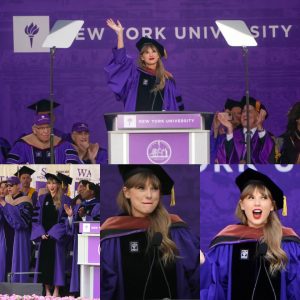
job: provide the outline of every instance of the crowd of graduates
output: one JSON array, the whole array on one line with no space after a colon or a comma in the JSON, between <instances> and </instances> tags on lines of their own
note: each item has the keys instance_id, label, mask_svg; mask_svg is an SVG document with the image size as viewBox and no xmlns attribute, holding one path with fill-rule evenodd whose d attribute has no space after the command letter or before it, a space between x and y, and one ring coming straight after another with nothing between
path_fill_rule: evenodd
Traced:
<instances>
[{"instance_id":1,"label":"crowd of graduates","mask_svg":"<svg viewBox=\"0 0 300 300\"><path fill-rule=\"evenodd\" d=\"M8 281L24 283L33 281L43 283L45 296L79 295L79 267L77 263L77 238L79 221L100 221L100 186L87 180L80 180L77 189L77 196L72 199L68 196L69 186L72 182L72 178L62 173L45 173L46 187L37 191L30 186L31 176L35 171L25 165L15 174L7 179L0 182L0 282Z\"/></svg>"}]
</instances>

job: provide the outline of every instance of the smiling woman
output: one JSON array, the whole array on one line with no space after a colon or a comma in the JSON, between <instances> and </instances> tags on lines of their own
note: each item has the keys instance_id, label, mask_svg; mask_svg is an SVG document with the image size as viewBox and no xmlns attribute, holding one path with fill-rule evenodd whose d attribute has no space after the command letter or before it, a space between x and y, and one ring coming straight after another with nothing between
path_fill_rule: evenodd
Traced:
<instances>
[{"instance_id":1,"label":"smiling woman","mask_svg":"<svg viewBox=\"0 0 300 300\"><path fill-rule=\"evenodd\" d=\"M113 58L105 68L107 74L109 86L115 94L118 101L124 102L125 111L173 111L184 110L184 106L180 95L177 90L174 78L171 73L165 70L162 60L162 58L166 58L166 51L163 45L155 40L148 37L143 37L135 44L139 51L138 66L135 65L131 57L127 56L124 45L123 33L124 29L119 20L115 23L111 18L106 21L108 27L115 31L117 35L117 48L113 48Z\"/></svg>"},{"instance_id":2,"label":"smiling woman","mask_svg":"<svg viewBox=\"0 0 300 300\"><path fill-rule=\"evenodd\" d=\"M210 249L205 255L201 252L201 299L224 299L296 299L300 294L300 279L298 275L300 270L300 238L292 229L282 226L278 214L278 210L283 209L282 214L286 216L286 200L281 189L266 175L248 168L236 178L236 183L241 193L236 209L236 215L241 222L237 225L230 225L224 228L211 242Z\"/></svg>"},{"instance_id":3,"label":"smiling woman","mask_svg":"<svg viewBox=\"0 0 300 300\"><path fill-rule=\"evenodd\" d=\"M171 194L171 201L174 205L172 198L174 182L160 165L120 165L119 169L124 183L117 198L117 202L122 212L121 215L108 218L101 227L101 298L109 300L116 299L121 300L130 299L134 300L149 299L199 299L199 242L192 234L185 223L179 216L169 214L162 202L161 196Z\"/></svg>"}]
</instances>

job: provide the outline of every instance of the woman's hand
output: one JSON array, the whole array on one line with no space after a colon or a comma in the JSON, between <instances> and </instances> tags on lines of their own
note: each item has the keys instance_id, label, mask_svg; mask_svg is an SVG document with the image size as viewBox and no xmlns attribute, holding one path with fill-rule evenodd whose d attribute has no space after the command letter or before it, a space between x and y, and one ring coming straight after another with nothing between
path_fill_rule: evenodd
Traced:
<instances>
[{"instance_id":1,"label":"woman's hand","mask_svg":"<svg viewBox=\"0 0 300 300\"><path fill-rule=\"evenodd\" d=\"M109 27L117 33L117 34L122 33L123 33L124 28L122 26L119 20L118 19L116 24L113 20L114 19L109 18L111 19L107 19L106 22L108 27Z\"/></svg>"},{"instance_id":2,"label":"woman's hand","mask_svg":"<svg viewBox=\"0 0 300 300\"><path fill-rule=\"evenodd\" d=\"M64 209L66 213L68 216L68 217L72 217L73 216L73 212L72 207L67 205L68 204L64 204Z\"/></svg>"},{"instance_id":3,"label":"woman's hand","mask_svg":"<svg viewBox=\"0 0 300 300\"><path fill-rule=\"evenodd\" d=\"M227 128L227 134L229 134L233 133L233 126L230 120L229 121L229 117L228 113L227 113L222 112L217 114L217 119L221 124Z\"/></svg>"},{"instance_id":4,"label":"woman's hand","mask_svg":"<svg viewBox=\"0 0 300 300\"><path fill-rule=\"evenodd\" d=\"M45 240L49 238L49 235L45 235L45 234L40 237L44 240Z\"/></svg>"},{"instance_id":5,"label":"woman's hand","mask_svg":"<svg viewBox=\"0 0 300 300\"><path fill-rule=\"evenodd\" d=\"M124 48L124 44L123 33L124 29L119 20L118 19L116 24L112 19L107 19L106 22L108 27L109 27L115 31L117 35L117 48L119 49Z\"/></svg>"},{"instance_id":6,"label":"woman's hand","mask_svg":"<svg viewBox=\"0 0 300 300\"><path fill-rule=\"evenodd\" d=\"M205 257L202 251L200 249L200 265L204 264L205 260Z\"/></svg>"},{"instance_id":7,"label":"woman's hand","mask_svg":"<svg viewBox=\"0 0 300 300\"><path fill-rule=\"evenodd\" d=\"M256 126L258 130L262 130L263 128L263 124L267 115L267 114L266 110L262 109L261 109L258 115Z\"/></svg>"}]
</instances>

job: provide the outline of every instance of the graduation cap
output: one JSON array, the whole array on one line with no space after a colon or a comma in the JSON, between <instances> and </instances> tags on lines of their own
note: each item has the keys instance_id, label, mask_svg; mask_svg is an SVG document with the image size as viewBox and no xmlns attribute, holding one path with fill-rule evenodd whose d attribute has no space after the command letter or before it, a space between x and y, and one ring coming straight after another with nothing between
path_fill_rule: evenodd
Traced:
<instances>
[{"instance_id":1,"label":"graduation cap","mask_svg":"<svg viewBox=\"0 0 300 300\"><path fill-rule=\"evenodd\" d=\"M20 168L14 175L19 177L24 174L29 174L30 176L36 171L26 166L24 166Z\"/></svg>"},{"instance_id":2,"label":"graduation cap","mask_svg":"<svg viewBox=\"0 0 300 300\"><path fill-rule=\"evenodd\" d=\"M151 44L155 46L158 50L159 53L161 57L165 57L167 56L166 51L163 45L160 44L160 43L153 39L145 37L142 37L136 44L137 49L140 51L141 51L143 47L147 44Z\"/></svg>"},{"instance_id":3,"label":"graduation cap","mask_svg":"<svg viewBox=\"0 0 300 300\"><path fill-rule=\"evenodd\" d=\"M242 102L238 101L228 98L225 103L224 108L227 109L231 110L234 107L240 107L241 109L241 103Z\"/></svg>"},{"instance_id":4,"label":"graduation cap","mask_svg":"<svg viewBox=\"0 0 300 300\"><path fill-rule=\"evenodd\" d=\"M276 202L277 209L282 209L283 207L282 215L286 217L287 213L286 199L284 195L282 190L278 187L278 185L271 180L268 176L264 174L249 168L242 173L238 176L237 176L235 181L241 192L243 191L245 187L251 184L259 183L265 186L270 192L274 201Z\"/></svg>"},{"instance_id":5,"label":"graduation cap","mask_svg":"<svg viewBox=\"0 0 300 300\"><path fill-rule=\"evenodd\" d=\"M34 110L36 113L45 112L50 112L51 101L47 99L42 99L26 107L29 109L30 109ZM60 104L56 102L53 102L53 108L55 108L59 106Z\"/></svg>"},{"instance_id":6,"label":"graduation cap","mask_svg":"<svg viewBox=\"0 0 300 300\"><path fill-rule=\"evenodd\" d=\"M54 180L59 183L61 184L62 182L63 181L54 174L50 173L47 173L44 175L47 180Z\"/></svg>"},{"instance_id":7,"label":"graduation cap","mask_svg":"<svg viewBox=\"0 0 300 300\"><path fill-rule=\"evenodd\" d=\"M57 179L58 177L60 181L67 186L67 185L71 185L73 180L71 177L59 172L57 172Z\"/></svg>"},{"instance_id":8,"label":"graduation cap","mask_svg":"<svg viewBox=\"0 0 300 300\"><path fill-rule=\"evenodd\" d=\"M47 114L39 114L34 117L34 120L33 125L37 125L37 126L41 125L50 124L51 122L50 116Z\"/></svg>"},{"instance_id":9,"label":"graduation cap","mask_svg":"<svg viewBox=\"0 0 300 300\"><path fill-rule=\"evenodd\" d=\"M89 132L89 128L87 123L79 122L75 123L72 126L72 132Z\"/></svg>"},{"instance_id":10,"label":"graduation cap","mask_svg":"<svg viewBox=\"0 0 300 300\"><path fill-rule=\"evenodd\" d=\"M20 184L20 182L19 178L15 176L12 176L8 178L7 181L7 185L16 185Z\"/></svg>"},{"instance_id":11,"label":"graduation cap","mask_svg":"<svg viewBox=\"0 0 300 300\"><path fill-rule=\"evenodd\" d=\"M171 206L175 205L174 185L174 181L160 165L119 165L119 170L123 179L124 183L125 182L131 177L139 173L146 173L153 174L159 179L161 186L161 191L162 195L170 195L171 193Z\"/></svg>"}]
</instances>

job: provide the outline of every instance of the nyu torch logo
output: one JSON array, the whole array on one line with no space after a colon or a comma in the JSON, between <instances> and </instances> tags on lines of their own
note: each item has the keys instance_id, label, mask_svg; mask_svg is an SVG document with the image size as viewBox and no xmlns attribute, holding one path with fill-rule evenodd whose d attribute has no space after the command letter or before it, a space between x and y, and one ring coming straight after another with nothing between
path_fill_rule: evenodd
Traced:
<instances>
[{"instance_id":1,"label":"nyu torch logo","mask_svg":"<svg viewBox=\"0 0 300 300\"><path fill-rule=\"evenodd\" d=\"M30 45L32 49L33 43L33 39L36 34L38 34L39 30L39 28L36 24L32 23L31 24L26 26L25 29L25 34L29 37L30 41Z\"/></svg>"},{"instance_id":2,"label":"nyu torch logo","mask_svg":"<svg viewBox=\"0 0 300 300\"><path fill-rule=\"evenodd\" d=\"M30 53L39 52L49 52L49 48L43 47L43 43L49 34L49 16L13 16L13 28L14 50L15 53L25 53L32 52Z\"/></svg>"}]
</instances>

